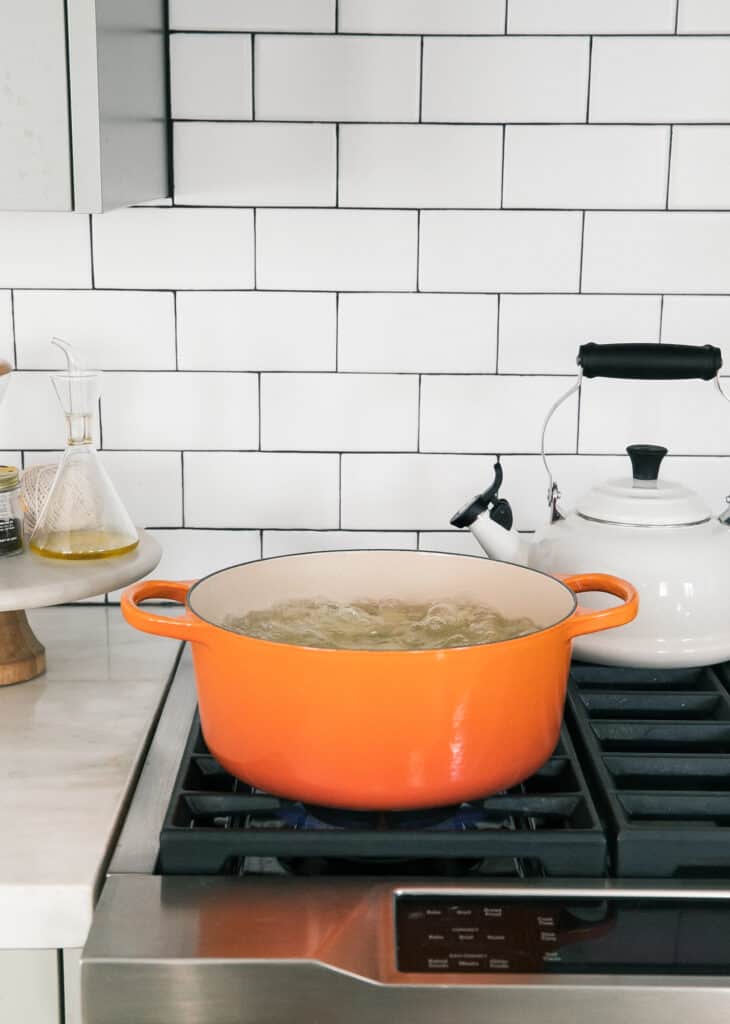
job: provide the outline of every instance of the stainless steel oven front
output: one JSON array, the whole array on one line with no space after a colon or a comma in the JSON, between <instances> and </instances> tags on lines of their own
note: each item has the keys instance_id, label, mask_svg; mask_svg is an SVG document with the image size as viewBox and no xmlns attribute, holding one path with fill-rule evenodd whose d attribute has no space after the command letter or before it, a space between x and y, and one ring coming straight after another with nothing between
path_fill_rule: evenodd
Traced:
<instances>
[{"instance_id":1,"label":"stainless steel oven front","mask_svg":"<svg viewBox=\"0 0 730 1024\"><path fill-rule=\"evenodd\" d=\"M259 877L162 875L156 873L159 831L195 706L191 664L185 653L175 677L110 866L82 960L84 1024L372 1024L388 1021L424 1024L560 1024L583 1018L594 1024L686 1024L689 1018L709 1024L730 1022L730 891L726 883L589 880L460 881L353 877Z\"/></svg>"}]
</instances>

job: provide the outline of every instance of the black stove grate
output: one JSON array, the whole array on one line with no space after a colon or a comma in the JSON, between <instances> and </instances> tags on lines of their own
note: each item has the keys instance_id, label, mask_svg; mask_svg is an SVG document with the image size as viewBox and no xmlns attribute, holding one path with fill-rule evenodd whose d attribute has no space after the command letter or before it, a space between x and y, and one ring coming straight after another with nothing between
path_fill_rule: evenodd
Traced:
<instances>
[{"instance_id":1,"label":"black stove grate","mask_svg":"<svg viewBox=\"0 0 730 1024\"><path fill-rule=\"evenodd\" d=\"M730 876L730 695L723 684L725 667L655 671L573 665L568 705L578 749L585 754L597 803L607 819L614 873L619 877L648 877L652 878Z\"/></svg>"},{"instance_id":2,"label":"black stove grate","mask_svg":"<svg viewBox=\"0 0 730 1024\"><path fill-rule=\"evenodd\" d=\"M466 863L478 873L501 874L503 864L529 865L530 872L555 877L600 877L606 869L607 843L572 742L564 727L555 753L535 775L510 791L454 808L373 816L317 810L255 790L224 772L207 750L196 715L160 837L160 871L165 874L215 874L240 871L244 861L263 863L274 857L279 865L305 864L304 872L339 873L346 862L351 873L368 874L375 868L402 872L405 858L417 862L419 873L428 874L438 860L457 875Z\"/></svg>"}]
</instances>

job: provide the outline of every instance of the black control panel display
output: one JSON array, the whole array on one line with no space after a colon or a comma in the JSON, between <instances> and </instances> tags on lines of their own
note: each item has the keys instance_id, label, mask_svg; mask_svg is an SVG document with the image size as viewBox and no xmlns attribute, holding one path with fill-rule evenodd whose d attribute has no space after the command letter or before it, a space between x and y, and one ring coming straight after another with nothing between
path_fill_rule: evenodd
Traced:
<instances>
[{"instance_id":1,"label":"black control panel display","mask_svg":"<svg viewBox=\"0 0 730 1024\"><path fill-rule=\"evenodd\" d=\"M730 900L639 899L618 897L569 901L559 898L533 898L490 899L480 896L449 897L405 895L396 898L396 940L399 971L423 973L613 973L730 974Z\"/></svg>"}]
</instances>

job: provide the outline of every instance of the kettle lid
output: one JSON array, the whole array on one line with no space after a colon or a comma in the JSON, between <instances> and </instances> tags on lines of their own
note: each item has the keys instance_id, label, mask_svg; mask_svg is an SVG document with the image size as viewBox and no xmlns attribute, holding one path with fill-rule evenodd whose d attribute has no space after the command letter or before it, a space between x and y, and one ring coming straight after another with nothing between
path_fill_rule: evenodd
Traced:
<instances>
[{"instance_id":1,"label":"kettle lid","mask_svg":"<svg viewBox=\"0 0 730 1024\"><path fill-rule=\"evenodd\" d=\"M711 517L711 509L698 494L682 484L659 479L659 468L668 449L657 445L630 445L626 449L632 463L633 477L607 481L591 489L576 505L576 513L583 518L599 522L644 527L695 525L708 521Z\"/></svg>"}]
</instances>

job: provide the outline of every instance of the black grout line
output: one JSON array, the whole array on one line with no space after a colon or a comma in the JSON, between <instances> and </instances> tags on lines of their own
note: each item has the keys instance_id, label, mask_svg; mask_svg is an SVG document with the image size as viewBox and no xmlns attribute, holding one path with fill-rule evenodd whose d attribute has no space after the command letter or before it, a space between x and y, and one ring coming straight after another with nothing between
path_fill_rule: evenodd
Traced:
<instances>
[{"instance_id":1,"label":"black grout line","mask_svg":"<svg viewBox=\"0 0 730 1024\"><path fill-rule=\"evenodd\" d=\"M17 341L17 337L15 313L15 297L14 290L10 289L10 307L11 329L13 356L13 369L18 370Z\"/></svg>"},{"instance_id":2,"label":"black grout line","mask_svg":"<svg viewBox=\"0 0 730 1024\"><path fill-rule=\"evenodd\" d=\"M424 60L424 37L421 35L420 40L419 80L419 93L418 116L419 123L423 121L423 90Z\"/></svg>"},{"instance_id":3,"label":"black grout line","mask_svg":"<svg viewBox=\"0 0 730 1024\"><path fill-rule=\"evenodd\" d=\"M502 141L501 164L500 193L500 209L504 208L504 182L505 170L506 148L506 124L502 126Z\"/></svg>"},{"instance_id":4,"label":"black grout line","mask_svg":"<svg viewBox=\"0 0 730 1024\"><path fill-rule=\"evenodd\" d=\"M417 413L417 445L416 450L420 453L421 447L422 412L422 375L419 373L418 380Z\"/></svg>"},{"instance_id":5,"label":"black grout line","mask_svg":"<svg viewBox=\"0 0 730 1024\"><path fill-rule=\"evenodd\" d=\"M335 10L334 12L335 16L334 31L336 34L339 33L339 0L335 0Z\"/></svg>"},{"instance_id":6,"label":"black grout line","mask_svg":"<svg viewBox=\"0 0 730 1024\"><path fill-rule=\"evenodd\" d=\"M586 111L585 122L589 123L591 89L592 67L593 35L589 38L588 61L587 89L586 96Z\"/></svg>"},{"instance_id":7,"label":"black grout line","mask_svg":"<svg viewBox=\"0 0 730 1024\"><path fill-rule=\"evenodd\" d=\"M249 210L271 210L287 213L291 212L330 213L337 209L349 212L370 213L413 213L422 210L426 212L484 214L495 213L573 213L592 212L642 216L665 215L668 211L663 207L608 207L592 206L588 207L566 206L511 206L501 210L499 206L425 206L348 205L337 207L331 204L276 206L247 202L237 205L180 203L172 207L153 207L155 211L213 210L234 213ZM685 216L711 214L727 217L730 213L730 206L720 208L698 207L672 208L671 213ZM170 291L172 288L151 288L134 285L114 288L106 286L99 290L152 291ZM178 289L193 291L244 291L253 289L244 287L236 288L224 288ZM17 290L84 290L84 286L65 286L61 289L56 288L26 288ZM278 288L269 290L294 290ZM139 211L139 207L130 209Z\"/></svg>"},{"instance_id":8,"label":"black grout line","mask_svg":"<svg viewBox=\"0 0 730 1024\"><path fill-rule=\"evenodd\" d=\"M670 194L671 172L672 149L673 141L673 134L674 126L670 126L667 157L667 176L666 185L665 208L668 212L669 208L669 198Z\"/></svg>"},{"instance_id":9,"label":"black grout line","mask_svg":"<svg viewBox=\"0 0 730 1024\"><path fill-rule=\"evenodd\" d=\"M659 334L658 341L660 344L662 340L663 330L663 325L664 305L665 295L661 294L660 299L659 322Z\"/></svg>"},{"instance_id":10,"label":"black grout line","mask_svg":"<svg viewBox=\"0 0 730 1024\"><path fill-rule=\"evenodd\" d=\"M675 0L675 9L674 30L674 34L677 35L678 31L679 7L681 0Z\"/></svg>"},{"instance_id":11,"label":"black grout line","mask_svg":"<svg viewBox=\"0 0 730 1024\"><path fill-rule=\"evenodd\" d=\"M258 450L262 451L262 404L261 400L262 380L262 372L257 372L258 418Z\"/></svg>"},{"instance_id":12,"label":"black grout line","mask_svg":"<svg viewBox=\"0 0 730 1024\"><path fill-rule=\"evenodd\" d=\"M185 528L185 468L184 451L180 451L181 477L181 514L182 528Z\"/></svg>"},{"instance_id":13,"label":"black grout line","mask_svg":"<svg viewBox=\"0 0 730 1024\"><path fill-rule=\"evenodd\" d=\"M375 121L366 119L352 120L343 119L301 118L269 118L257 121L258 124L313 126L331 125L336 123L352 126L414 126L420 123L416 120L393 120L383 119ZM505 123L525 127L552 128L585 126L585 120L576 119L567 121L494 120L484 121L471 120L463 121L450 121L428 120L424 124L457 128L482 127L502 127ZM611 120L609 121L592 121L591 124L601 127L666 127L676 121L643 121ZM251 125L251 119L207 118L177 118L174 122L195 125L218 124L232 126ZM692 120L678 121L683 126L698 127L727 128L728 119L709 121ZM167 205L154 206L136 204L131 209L169 209Z\"/></svg>"},{"instance_id":14,"label":"black grout line","mask_svg":"<svg viewBox=\"0 0 730 1024\"><path fill-rule=\"evenodd\" d=\"M497 294L497 309L496 332L496 341L495 362L494 373L499 375L499 361L500 347L501 325L501 295Z\"/></svg>"},{"instance_id":15,"label":"black grout line","mask_svg":"<svg viewBox=\"0 0 730 1024\"><path fill-rule=\"evenodd\" d=\"M449 32L429 32L415 29L409 32L381 30L367 32L362 30L353 32L341 31L274 29L256 29L242 27L237 29L214 28L202 28L170 29L170 35L244 35L255 34L267 37L317 37L321 38L346 37L379 38L383 36L403 38L425 37L444 40L483 39L491 40L514 39L538 39L587 38L592 34L600 38L654 40L661 41L672 39L676 33L673 28L662 32L655 31L611 32L568 31L554 32L543 31L537 32ZM680 39L703 38L712 39L728 37L726 32L684 32L680 34Z\"/></svg>"},{"instance_id":16,"label":"black grout line","mask_svg":"<svg viewBox=\"0 0 730 1024\"><path fill-rule=\"evenodd\" d=\"M338 291L335 295L335 312L336 316L335 325L335 372L339 372L339 312L340 294Z\"/></svg>"},{"instance_id":17,"label":"black grout line","mask_svg":"<svg viewBox=\"0 0 730 1024\"><path fill-rule=\"evenodd\" d=\"M335 207L340 207L340 125L336 123L335 128L335 204L334 202Z\"/></svg>"},{"instance_id":18,"label":"black grout line","mask_svg":"<svg viewBox=\"0 0 730 1024\"><path fill-rule=\"evenodd\" d=\"M507 35L508 33L508 24L509 16L508 18L509 10L509 0L505 0L505 5L504 28L504 34Z\"/></svg>"},{"instance_id":19,"label":"black grout line","mask_svg":"<svg viewBox=\"0 0 730 1024\"><path fill-rule=\"evenodd\" d=\"M339 453L338 468L338 529L342 529L342 461L343 457L342 453Z\"/></svg>"},{"instance_id":20,"label":"black grout line","mask_svg":"<svg viewBox=\"0 0 730 1024\"><path fill-rule=\"evenodd\" d=\"M417 244L416 251L416 288L415 290L417 293L421 291L420 284L421 251L421 216L422 212L419 208L417 212L417 235L416 240Z\"/></svg>"},{"instance_id":21,"label":"black grout line","mask_svg":"<svg viewBox=\"0 0 730 1024\"><path fill-rule=\"evenodd\" d=\"M257 240L257 207L253 207L252 212L252 233L253 255L253 291L258 290L257 285L257 263L258 259Z\"/></svg>"},{"instance_id":22,"label":"black grout line","mask_svg":"<svg viewBox=\"0 0 730 1024\"><path fill-rule=\"evenodd\" d=\"M251 34L251 121L256 121L255 102L255 54L256 50L255 41L255 34Z\"/></svg>"},{"instance_id":23,"label":"black grout line","mask_svg":"<svg viewBox=\"0 0 730 1024\"><path fill-rule=\"evenodd\" d=\"M173 303L173 320L174 336L175 358L175 372L180 370L179 362L178 327L177 298L177 291L172 291Z\"/></svg>"},{"instance_id":24,"label":"black grout line","mask_svg":"<svg viewBox=\"0 0 730 1024\"><path fill-rule=\"evenodd\" d=\"M485 457L496 458L494 450L481 449L477 451L449 450L431 450L417 451L413 449L392 451L350 450L344 451L280 450L264 450L261 454L256 450L222 450L218 449L200 450L187 449L180 455L224 455L228 456L249 455L287 455L319 456L329 459L347 457L364 457L381 459L391 457L411 457L419 459L434 456L441 458L480 459ZM610 458L625 457L625 450L603 451L598 452L590 450L578 451L547 448L548 454L563 458ZM673 451L670 457L674 459L730 460L730 453ZM540 459L540 451L506 451L502 449L500 458ZM22 448L8 446L9 451L18 451L23 455L61 454L60 449ZM125 454L143 455L150 454L174 454L169 452L123 449ZM119 453L120 449L104 449L105 454ZM183 528L170 526L165 529ZM203 527L210 530L214 527Z\"/></svg>"},{"instance_id":25,"label":"black grout line","mask_svg":"<svg viewBox=\"0 0 730 1024\"><path fill-rule=\"evenodd\" d=\"M583 265L584 255L585 223L586 211L582 211L581 226L580 251L579 260L579 270L578 293L582 294Z\"/></svg>"}]
</instances>

